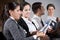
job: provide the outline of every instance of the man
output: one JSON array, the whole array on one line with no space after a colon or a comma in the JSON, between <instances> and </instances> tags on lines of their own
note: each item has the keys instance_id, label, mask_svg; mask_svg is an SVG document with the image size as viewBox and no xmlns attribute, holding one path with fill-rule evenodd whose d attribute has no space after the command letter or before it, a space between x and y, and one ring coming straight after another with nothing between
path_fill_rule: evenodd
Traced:
<instances>
[{"instance_id":1,"label":"man","mask_svg":"<svg viewBox=\"0 0 60 40\"><path fill-rule=\"evenodd\" d=\"M35 2L34 4L33 2L32 9L34 13L34 15L32 19L32 20L35 24L38 30L40 30L44 25L44 24L41 17L44 13L44 8L41 2Z\"/></svg>"},{"instance_id":2,"label":"man","mask_svg":"<svg viewBox=\"0 0 60 40\"><path fill-rule=\"evenodd\" d=\"M44 26L43 20L42 20L41 16L44 15L44 10L45 10L41 2L36 2L32 4L32 11L34 12L34 16L33 16L32 20L35 25L37 29L37 30L41 30ZM47 39L48 37L45 39L46 35L43 39L43 40L50 40L48 39Z\"/></svg>"}]
</instances>

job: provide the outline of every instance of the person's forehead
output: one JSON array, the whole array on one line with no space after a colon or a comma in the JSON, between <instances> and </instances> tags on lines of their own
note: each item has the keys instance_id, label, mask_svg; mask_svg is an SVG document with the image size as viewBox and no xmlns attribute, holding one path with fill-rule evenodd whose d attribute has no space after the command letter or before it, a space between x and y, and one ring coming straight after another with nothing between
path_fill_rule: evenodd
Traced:
<instances>
[{"instance_id":1,"label":"person's forehead","mask_svg":"<svg viewBox=\"0 0 60 40\"><path fill-rule=\"evenodd\" d=\"M18 6L14 9L16 10L20 9L20 6Z\"/></svg>"},{"instance_id":2,"label":"person's forehead","mask_svg":"<svg viewBox=\"0 0 60 40\"><path fill-rule=\"evenodd\" d=\"M48 8L55 8L53 6L49 6Z\"/></svg>"}]
</instances>

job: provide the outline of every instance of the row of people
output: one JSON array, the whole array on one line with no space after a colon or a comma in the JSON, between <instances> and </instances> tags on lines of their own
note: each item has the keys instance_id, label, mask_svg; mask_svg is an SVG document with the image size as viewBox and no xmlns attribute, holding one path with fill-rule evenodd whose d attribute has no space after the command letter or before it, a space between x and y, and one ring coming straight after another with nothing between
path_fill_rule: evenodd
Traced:
<instances>
[{"instance_id":1,"label":"row of people","mask_svg":"<svg viewBox=\"0 0 60 40\"><path fill-rule=\"evenodd\" d=\"M21 4L14 2L12 2L5 5L5 14L8 15L8 18L4 24L3 33L5 36L7 40L50 40L46 33L39 31L40 30L45 26L44 22L42 20L41 16L44 15L44 11L45 11L44 7L41 2L36 2L32 4L32 10L34 13L34 14L33 18L30 18L30 14L31 10L29 9L31 9L31 5L27 2L19 3ZM46 24L50 22L47 22L50 20L54 20L52 21L56 22L56 18L54 17L53 16L54 11L55 7L53 4L48 4L47 8L48 12L48 17L46 21L47 21L46 23ZM49 28L52 30L52 27ZM48 31L50 31L49 29ZM42 38L44 39L41 39Z\"/></svg>"}]
</instances>

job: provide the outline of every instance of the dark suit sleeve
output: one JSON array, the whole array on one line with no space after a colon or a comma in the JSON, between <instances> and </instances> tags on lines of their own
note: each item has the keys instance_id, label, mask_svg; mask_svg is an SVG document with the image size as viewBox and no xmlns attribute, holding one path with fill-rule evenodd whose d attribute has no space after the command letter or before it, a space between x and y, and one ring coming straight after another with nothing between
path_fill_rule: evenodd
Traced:
<instances>
[{"instance_id":1,"label":"dark suit sleeve","mask_svg":"<svg viewBox=\"0 0 60 40\"><path fill-rule=\"evenodd\" d=\"M22 32L21 34L20 30L18 30L18 26L17 25L13 23L14 24L9 25L9 30L11 34L14 39L15 40L34 40L34 38L32 37L25 37L21 36Z\"/></svg>"}]
</instances>

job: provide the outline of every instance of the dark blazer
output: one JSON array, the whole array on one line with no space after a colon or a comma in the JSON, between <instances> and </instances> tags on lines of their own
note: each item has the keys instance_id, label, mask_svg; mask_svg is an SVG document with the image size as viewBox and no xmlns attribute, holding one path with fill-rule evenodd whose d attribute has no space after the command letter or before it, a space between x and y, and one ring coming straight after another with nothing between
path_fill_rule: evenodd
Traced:
<instances>
[{"instance_id":1,"label":"dark blazer","mask_svg":"<svg viewBox=\"0 0 60 40\"><path fill-rule=\"evenodd\" d=\"M13 19L9 18L7 18L9 19L5 22L3 30L3 33L7 40L35 40L32 36L30 37L26 37L26 34L23 28L16 23ZM37 40L37 39L36 38L36 40Z\"/></svg>"},{"instance_id":2,"label":"dark blazer","mask_svg":"<svg viewBox=\"0 0 60 40\"><path fill-rule=\"evenodd\" d=\"M18 24L24 29L26 30L27 34L26 33L27 37L32 35L30 34L28 26L26 23L23 19L24 18L22 18L18 20Z\"/></svg>"}]
</instances>

